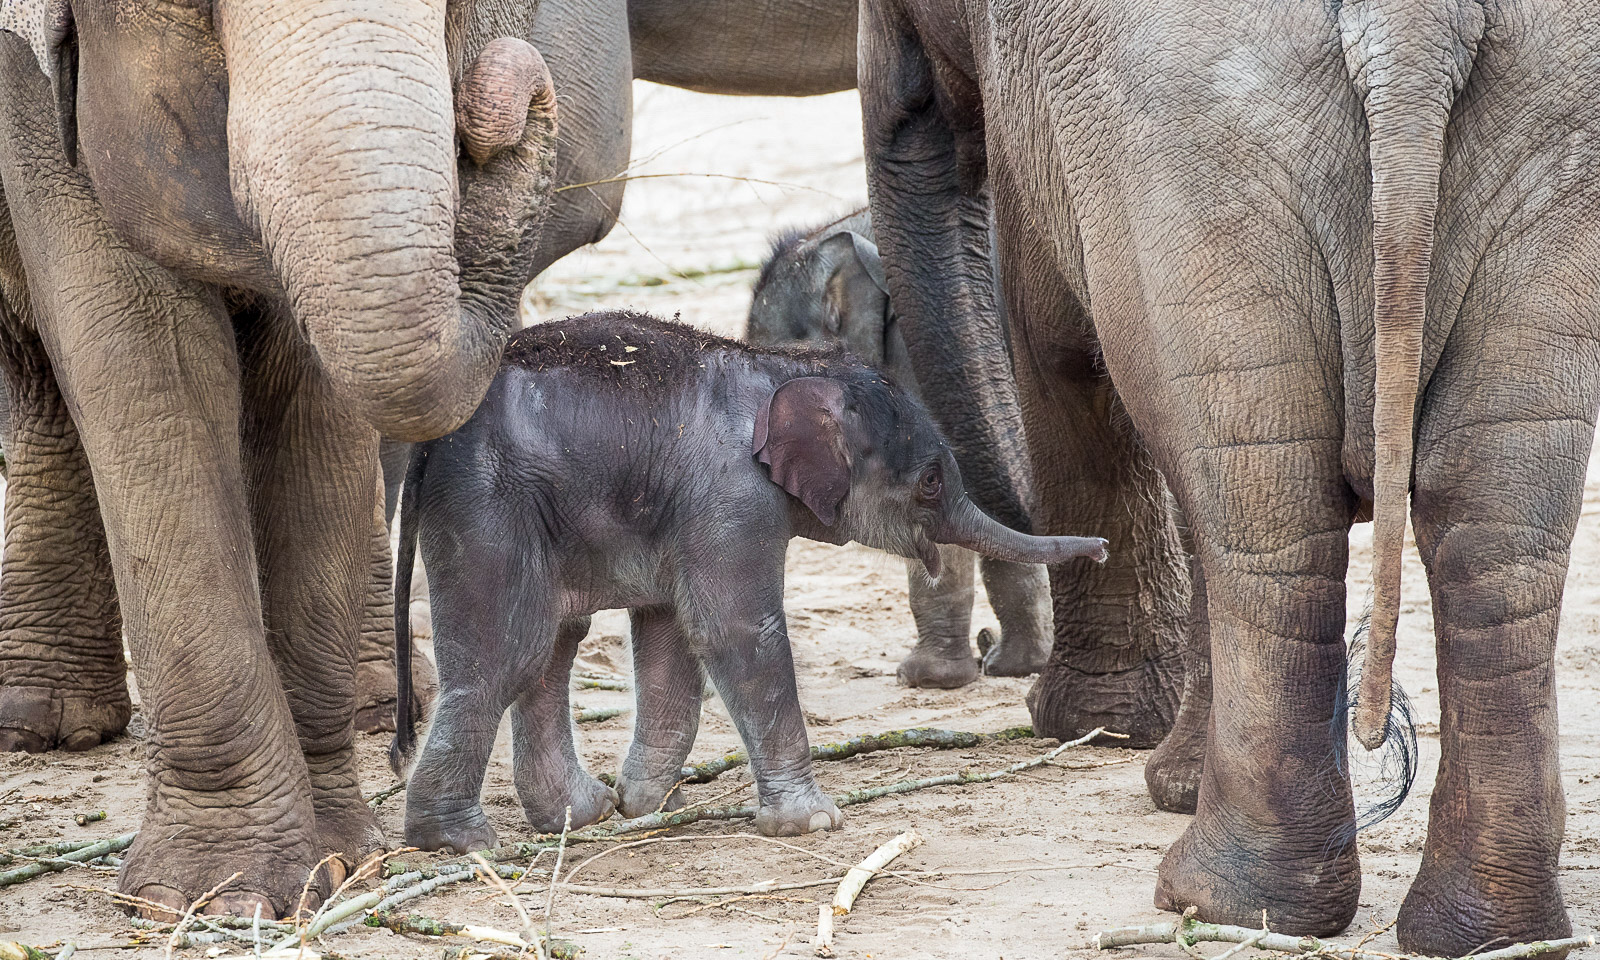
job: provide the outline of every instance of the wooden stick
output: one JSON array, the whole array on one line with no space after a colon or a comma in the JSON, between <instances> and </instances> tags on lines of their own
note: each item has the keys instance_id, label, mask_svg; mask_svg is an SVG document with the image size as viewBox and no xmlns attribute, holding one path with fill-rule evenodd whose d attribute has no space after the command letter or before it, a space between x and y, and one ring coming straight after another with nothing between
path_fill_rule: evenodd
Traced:
<instances>
[{"instance_id":1,"label":"wooden stick","mask_svg":"<svg viewBox=\"0 0 1600 960\"><path fill-rule=\"evenodd\" d=\"M92 843L50 859L43 859L0 873L0 887L21 883L47 873L59 872L91 861L110 853L119 852L128 848L137 834L129 833L121 836Z\"/></svg>"},{"instance_id":2,"label":"wooden stick","mask_svg":"<svg viewBox=\"0 0 1600 960\"><path fill-rule=\"evenodd\" d=\"M574 679L574 685L580 689L595 689L613 691L628 691L632 687L625 681L594 676L576 675Z\"/></svg>"},{"instance_id":3,"label":"wooden stick","mask_svg":"<svg viewBox=\"0 0 1600 960\"><path fill-rule=\"evenodd\" d=\"M881 845L859 864L849 870L839 885L831 904L820 905L817 934L813 941L815 956L827 958L834 956L833 949L834 917L848 914L867 881L878 874L888 863L925 842L915 830L899 834L888 842Z\"/></svg>"},{"instance_id":4,"label":"wooden stick","mask_svg":"<svg viewBox=\"0 0 1600 960\"><path fill-rule=\"evenodd\" d=\"M1315 955L1348 957L1352 960L1394 960L1396 955L1326 941L1313 937L1298 937L1237 926L1205 923L1189 917L1179 920L1134 927L1118 928L1098 933L1094 939L1095 948L1103 950L1145 944L1177 944L1190 948L1199 943L1253 944L1264 950L1295 955ZM1496 950L1471 955L1471 960L1521 960L1549 953L1600 944L1594 935L1517 944Z\"/></svg>"},{"instance_id":5,"label":"wooden stick","mask_svg":"<svg viewBox=\"0 0 1600 960\"><path fill-rule=\"evenodd\" d=\"M815 745L810 749L813 761L841 760L853 756L885 750L914 747L928 747L942 749L962 749L974 747L989 739L1017 739L1017 731L1027 731L1024 735L1031 736L1032 728L1016 728L993 735L988 735L929 728L911 728L876 734L864 735L833 743ZM689 783L706 783L730 770L749 763L747 755L740 750L697 764L684 766L680 775L683 781Z\"/></svg>"},{"instance_id":6,"label":"wooden stick","mask_svg":"<svg viewBox=\"0 0 1600 960\"><path fill-rule=\"evenodd\" d=\"M581 709L575 712L574 718L577 723L587 723L602 722L630 712L625 708L612 707L614 708L599 708Z\"/></svg>"},{"instance_id":7,"label":"wooden stick","mask_svg":"<svg viewBox=\"0 0 1600 960\"><path fill-rule=\"evenodd\" d=\"M431 936L463 936L483 941L521 948L533 946L514 933L487 927L443 921L420 915L399 916L391 913L375 913L364 922L367 927L386 928L399 933L410 933ZM549 941L551 960L577 960L581 950L573 943L566 941Z\"/></svg>"},{"instance_id":8,"label":"wooden stick","mask_svg":"<svg viewBox=\"0 0 1600 960\"><path fill-rule=\"evenodd\" d=\"M369 807L375 809L386 800L405 789L407 785L405 781L401 781L379 792L366 801Z\"/></svg>"}]
</instances>

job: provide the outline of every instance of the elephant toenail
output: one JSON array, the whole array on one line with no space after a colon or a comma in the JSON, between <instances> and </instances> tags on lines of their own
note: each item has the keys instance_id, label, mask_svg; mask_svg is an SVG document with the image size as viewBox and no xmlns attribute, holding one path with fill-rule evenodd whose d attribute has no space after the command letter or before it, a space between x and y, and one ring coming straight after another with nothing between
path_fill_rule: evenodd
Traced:
<instances>
[{"instance_id":1,"label":"elephant toenail","mask_svg":"<svg viewBox=\"0 0 1600 960\"><path fill-rule=\"evenodd\" d=\"M814 832L820 830L826 829L831 826L831 817L826 811L818 811L811 816L809 823L809 831Z\"/></svg>"}]
</instances>

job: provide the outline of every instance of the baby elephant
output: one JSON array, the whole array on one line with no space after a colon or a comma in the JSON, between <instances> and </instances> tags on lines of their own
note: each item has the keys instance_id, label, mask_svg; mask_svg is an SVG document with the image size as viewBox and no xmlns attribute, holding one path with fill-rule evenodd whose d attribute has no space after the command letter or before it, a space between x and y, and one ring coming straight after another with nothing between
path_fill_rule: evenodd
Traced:
<instances>
[{"instance_id":1,"label":"baby elephant","mask_svg":"<svg viewBox=\"0 0 1600 960\"><path fill-rule=\"evenodd\" d=\"M404 485L396 610L405 612L417 539L430 586L440 687L431 728L408 781L406 843L466 852L497 841L478 801L500 717L513 709L514 780L528 820L540 832L560 830L569 806L573 828L602 820L617 806L629 817L653 811L667 801L697 733L704 665L745 743L758 792L757 828L766 835L791 835L840 825L843 816L814 780L785 624L783 593L787 542L796 535L832 543L859 542L920 561L937 576L942 542L1021 562L1106 559L1104 539L1023 536L986 517L966 497L952 456L920 403L876 372L841 353L769 352L638 314L600 312L515 333L481 407L459 431L417 447ZM629 608L637 696L635 734L614 792L584 771L575 751L568 693L571 662L593 611ZM403 690L392 757L397 772L408 765L416 737ZM408 617L396 615L399 677L410 654Z\"/></svg>"},{"instance_id":2,"label":"baby elephant","mask_svg":"<svg viewBox=\"0 0 1600 960\"><path fill-rule=\"evenodd\" d=\"M805 233L793 232L777 239L753 290L746 337L757 346L838 344L867 363L884 369L900 385L918 394L905 344L892 312L873 234L869 210L862 209ZM970 639L975 557L961 547L942 547L945 574L933 583L916 564L907 563L910 603L919 643L898 667L899 682L914 687L960 687L978 678L980 665L972 656ZM998 639L988 644L987 629L978 636L983 673L999 676L1025 676L1040 671L1049 656L1053 630L1048 573L1043 567L985 558L978 566L1001 629Z\"/></svg>"}]
</instances>

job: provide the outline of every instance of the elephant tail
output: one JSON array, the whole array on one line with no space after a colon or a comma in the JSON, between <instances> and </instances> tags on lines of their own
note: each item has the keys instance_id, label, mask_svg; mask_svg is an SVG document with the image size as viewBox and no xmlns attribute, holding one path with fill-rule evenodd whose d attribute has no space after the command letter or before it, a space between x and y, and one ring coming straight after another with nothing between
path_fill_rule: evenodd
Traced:
<instances>
[{"instance_id":1,"label":"elephant tail","mask_svg":"<svg viewBox=\"0 0 1600 960\"><path fill-rule=\"evenodd\" d=\"M395 651L397 686L395 735L390 748L390 766L397 776L404 780L409 770L416 748L416 720L412 708L412 643L410 609L411 590L420 515L419 495L425 471L430 445L421 442L414 446L404 482L400 506L400 535L394 575L395 621Z\"/></svg>"},{"instance_id":2,"label":"elephant tail","mask_svg":"<svg viewBox=\"0 0 1600 960\"><path fill-rule=\"evenodd\" d=\"M1385 718L1385 735L1382 750L1357 758L1350 757L1347 733L1352 713L1360 710L1362 674L1360 663L1369 640L1371 613L1370 607L1360 619L1349 644L1346 673L1338 689L1333 721L1334 766L1341 776L1349 775L1354 783L1357 814L1354 824L1334 837L1330 850L1341 849L1354 841L1354 833L1383 821L1398 810L1414 786L1419 763L1418 741L1411 701L1399 683L1391 685Z\"/></svg>"},{"instance_id":3,"label":"elephant tail","mask_svg":"<svg viewBox=\"0 0 1600 960\"><path fill-rule=\"evenodd\" d=\"M1456 0L1448 5L1411 0L1346 0L1337 15L1348 73L1362 98L1368 131L1371 178L1375 346L1373 510L1374 526L1374 609L1353 726L1356 738L1368 749L1378 749L1386 735L1400 596L1402 556L1414 451L1415 412L1419 393L1426 306L1447 124L1454 99L1465 84L1485 26L1480 0Z\"/></svg>"}]
</instances>

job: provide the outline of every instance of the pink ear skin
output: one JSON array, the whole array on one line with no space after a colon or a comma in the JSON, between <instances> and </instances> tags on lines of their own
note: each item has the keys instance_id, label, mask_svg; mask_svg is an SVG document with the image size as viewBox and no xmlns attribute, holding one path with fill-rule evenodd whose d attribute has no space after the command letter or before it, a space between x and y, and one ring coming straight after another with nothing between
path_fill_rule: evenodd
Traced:
<instances>
[{"instance_id":1,"label":"pink ear skin","mask_svg":"<svg viewBox=\"0 0 1600 960\"><path fill-rule=\"evenodd\" d=\"M845 388L841 382L826 377L803 377L780 384L757 414L753 438L753 452L759 461L769 466L772 480L805 505L828 528L837 521L838 508L850 488L850 462L844 435Z\"/></svg>"}]
</instances>

